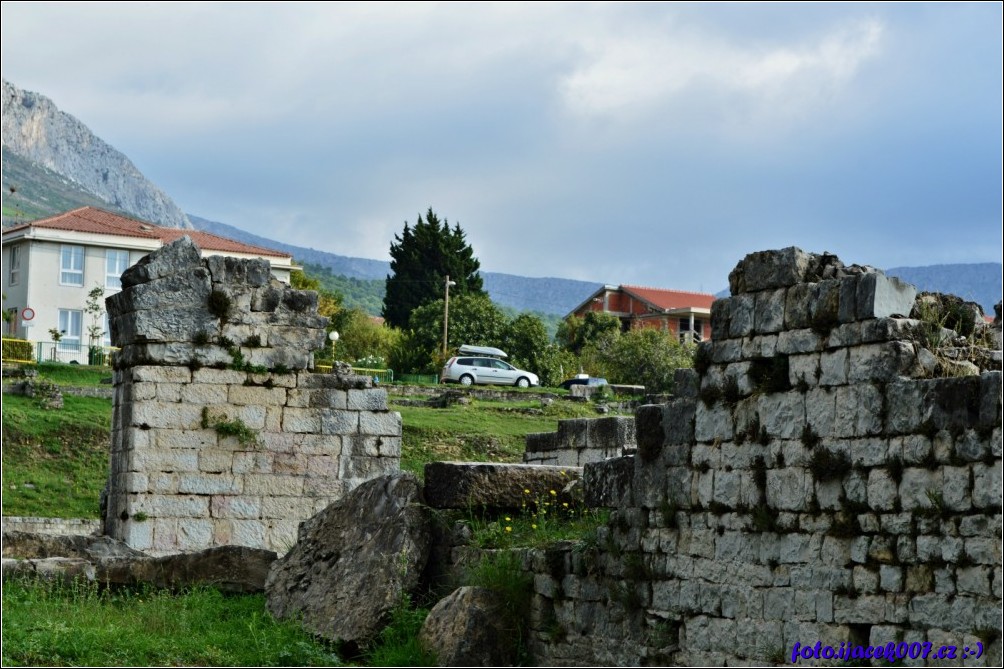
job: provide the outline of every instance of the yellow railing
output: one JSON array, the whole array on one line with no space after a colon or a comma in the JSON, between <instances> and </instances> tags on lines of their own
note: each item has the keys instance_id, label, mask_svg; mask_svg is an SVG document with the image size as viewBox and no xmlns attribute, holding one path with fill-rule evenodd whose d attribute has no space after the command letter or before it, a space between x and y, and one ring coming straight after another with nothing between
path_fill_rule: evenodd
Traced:
<instances>
[{"instance_id":1,"label":"yellow railing","mask_svg":"<svg viewBox=\"0 0 1004 669\"><path fill-rule=\"evenodd\" d=\"M2 361L5 363L36 364L35 354L34 356L35 347L34 342L27 340L12 338L2 338Z\"/></svg>"},{"instance_id":2,"label":"yellow railing","mask_svg":"<svg viewBox=\"0 0 1004 669\"><path fill-rule=\"evenodd\" d=\"M389 382L393 382L394 378L394 374L393 370L388 368L384 369L364 368L352 367L353 372L362 375L371 376L375 376L384 381ZM315 370L325 373L330 373L332 369L332 365L320 364L315 364Z\"/></svg>"}]
</instances>

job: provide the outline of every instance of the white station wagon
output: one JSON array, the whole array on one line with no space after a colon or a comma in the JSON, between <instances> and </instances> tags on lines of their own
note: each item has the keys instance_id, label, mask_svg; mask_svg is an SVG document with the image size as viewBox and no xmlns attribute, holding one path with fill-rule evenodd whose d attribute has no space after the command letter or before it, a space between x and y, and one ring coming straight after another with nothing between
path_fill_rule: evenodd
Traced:
<instances>
[{"instance_id":1,"label":"white station wagon","mask_svg":"<svg viewBox=\"0 0 1004 669\"><path fill-rule=\"evenodd\" d=\"M466 386L477 384L488 384L511 385L523 388L540 385L538 376L530 372L518 369L502 360L507 354L497 348L464 345L459 348L460 355L452 357L445 364L441 372L440 381L444 383L456 382Z\"/></svg>"}]
</instances>

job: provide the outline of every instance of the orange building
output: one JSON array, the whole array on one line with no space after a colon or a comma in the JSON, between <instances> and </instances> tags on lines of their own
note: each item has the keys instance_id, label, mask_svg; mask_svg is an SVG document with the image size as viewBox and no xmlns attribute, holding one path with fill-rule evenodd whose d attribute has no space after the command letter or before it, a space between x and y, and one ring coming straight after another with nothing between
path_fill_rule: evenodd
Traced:
<instances>
[{"instance_id":1,"label":"orange building","mask_svg":"<svg viewBox=\"0 0 1004 669\"><path fill-rule=\"evenodd\" d=\"M584 317L590 311L610 313L620 318L623 332L633 328L655 328L678 335L681 342L699 342L711 339L710 314L711 304L716 298L712 294L623 285L618 286L604 285L571 312L570 316Z\"/></svg>"}]
</instances>

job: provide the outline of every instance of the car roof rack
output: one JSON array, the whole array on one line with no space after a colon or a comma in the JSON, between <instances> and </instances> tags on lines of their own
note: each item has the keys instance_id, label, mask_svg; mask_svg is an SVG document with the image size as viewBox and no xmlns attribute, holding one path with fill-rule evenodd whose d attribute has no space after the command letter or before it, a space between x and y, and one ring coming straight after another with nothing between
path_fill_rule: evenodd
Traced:
<instances>
[{"instance_id":1,"label":"car roof rack","mask_svg":"<svg viewBox=\"0 0 1004 669\"><path fill-rule=\"evenodd\" d=\"M480 346L462 345L459 349L459 353L465 355L484 355L502 358L508 357L506 353L499 349L492 347Z\"/></svg>"}]
</instances>

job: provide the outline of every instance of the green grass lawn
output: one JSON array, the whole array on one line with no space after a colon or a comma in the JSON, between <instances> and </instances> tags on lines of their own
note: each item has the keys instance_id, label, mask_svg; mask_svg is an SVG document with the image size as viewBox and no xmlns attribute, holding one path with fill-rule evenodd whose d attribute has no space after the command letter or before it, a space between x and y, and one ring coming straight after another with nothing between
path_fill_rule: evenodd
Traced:
<instances>
[{"instance_id":1,"label":"green grass lawn","mask_svg":"<svg viewBox=\"0 0 1004 669\"><path fill-rule=\"evenodd\" d=\"M2 512L4 516L31 516L73 518L99 518L99 495L106 482L109 464L111 401L106 399L65 396L63 410L42 410L33 399L5 394L3 399Z\"/></svg>"},{"instance_id":2,"label":"green grass lawn","mask_svg":"<svg viewBox=\"0 0 1004 669\"><path fill-rule=\"evenodd\" d=\"M227 596L207 587L177 594L162 590L110 591L81 581L65 585L17 580L3 583L3 641L2 660L4 666L331 666L340 664L337 657L294 622L278 622L267 613L263 595Z\"/></svg>"},{"instance_id":3,"label":"green grass lawn","mask_svg":"<svg viewBox=\"0 0 1004 669\"><path fill-rule=\"evenodd\" d=\"M110 383L102 383L103 380L110 380L113 374L111 367L80 365L74 365L62 363L43 362L36 366L40 377L62 386L73 386L84 387L103 386L111 388Z\"/></svg>"}]
</instances>

